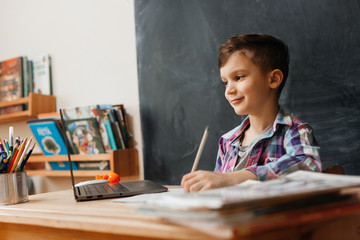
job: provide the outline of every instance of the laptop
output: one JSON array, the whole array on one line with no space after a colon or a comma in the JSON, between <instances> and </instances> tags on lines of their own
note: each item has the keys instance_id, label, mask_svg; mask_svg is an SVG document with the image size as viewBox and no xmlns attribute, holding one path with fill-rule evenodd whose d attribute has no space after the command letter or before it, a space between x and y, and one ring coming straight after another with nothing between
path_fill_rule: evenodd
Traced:
<instances>
[{"instance_id":1,"label":"laptop","mask_svg":"<svg viewBox=\"0 0 360 240\"><path fill-rule=\"evenodd\" d=\"M70 155L68 139L65 137L64 138L66 146L69 164L71 178L74 195L76 201L84 201L101 199L114 198L124 197L131 196L148 193L154 193L165 192L169 189L161 185L151 181L147 180L136 181L119 183L113 183L107 182L88 184L77 186L75 186L74 176L73 175L72 164ZM65 130L65 124L62 111L60 108L60 113L63 136L67 136L66 135Z\"/></svg>"}]
</instances>

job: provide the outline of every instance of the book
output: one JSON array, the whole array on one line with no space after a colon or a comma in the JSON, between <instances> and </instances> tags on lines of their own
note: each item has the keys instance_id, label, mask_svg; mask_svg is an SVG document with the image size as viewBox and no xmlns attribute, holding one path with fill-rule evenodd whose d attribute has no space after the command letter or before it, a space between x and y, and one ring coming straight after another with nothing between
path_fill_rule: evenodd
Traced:
<instances>
[{"instance_id":1,"label":"book","mask_svg":"<svg viewBox=\"0 0 360 240\"><path fill-rule=\"evenodd\" d=\"M63 136L60 131L60 127L57 121L53 119L42 119L40 120L37 119L33 120L28 120L27 123L40 147L42 150L44 155L66 155L67 153L65 142Z\"/></svg>"},{"instance_id":2,"label":"book","mask_svg":"<svg viewBox=\"0 0 360 240\"><path fill-rule=\"evenodd\" d=\"M92 111L91 112L92 107L90 106L80 106L82 107L77 107L63 108L64 119L67 120L74 120L90 118L94 117Z\"/></svg>"},{"instance_id":3,"label":"book","mask_svg":"<svg viewBox=\"0 0 360 240\"><path fill-rule=\"evenodd\" d=\"M92 108L92 112L93 114L96 118L98 122L99 126L100 133L102 137L103 144L106 152L109 153L112 148L111 148L109 136L105 125L105 122L103 118L100 105L98 105L94 108Z\"/></svg>"},{"instance_id":4,"label":"book","mask_svg":"<svg viewBox=\"0 0 360 240\"><path fill-rule=\"evenodd\" d=\"M131 147L130 138L129 134L128 133L126 121L126 113L123 105L121 104L117 105L114 105L113 108L114 114L119 124L121 131L123 139L125 146L125 148L127 148Z\"/></svg>"},{"instance_id":5,"label":"book","mask_svg":"<svg viewBox=\"0 0 360 240\"><path fill-rule=\"evenodd\" d=\"M103 117L105 124L106 130L108 134L110 145L112 150L116 150L117 148L115 140L112 129L110 121L107 114L105 113L103 113Z\"/></svg>"},{"instance_id":6,"label":"book","mask_svg":"<svg viewBox=\"0 0 360 240\"><path fill-rule=\"evenodd\" d=\"M132 135L129 130L128 125L129 127L128 120L128 116L124 107L121 103L120 106L123 117L124 125L124 129L126 132L127 140L128 144L128 148L131 148L132 146Z\"/></svg>"},{"instance_id":7,"label":"book","mask_svg":"<svg viewBox=\"0 0 360 240\"><path fill-rule=\"evenodd\" d=\"M115 105L108 105L94 105L77 107L65 108L63 110L65 120L76 120L88 118L95 118L97 122L104 149L108 153L112 150L129 148L131 145L131 135L127 129L125 110L123 104Z\"/></svg>"},{"instance_id":8,"label":"book","mask_svg":"<svg viewBox=\"0 0 360 240\"><path fill-rule=\"evenodd\" d=\"M23 97L23 61L21 57L14 58L3 61L0 62L0 102L6 102L16 100ZM14 112L23 111L23 105L19 105L17 106L13 106L0 109L0 113L3 114Z\"/></svg>"},{"instance_id":9,"label":"book","mask_svg":"<svg viewBox=\"0 0 360 240\"><path fill-rule=\"evenodd\" d=\"M30 74L31 74L29 62L27 58L28 57L21 57L22 65L22 80L23 78L22 84L22 88L23 92L22 96L25 97L29 96L30 88L31 90L32 80Z\"/></svg>"},{"instance_id":10,"label":"book","mask_svg":"<svg viewBox=\"0 0 360 240\"><path fill-rule=\"evenodd\" d=\"M66 155L67 151L63 135L61 130L61 126L58 120L52 119L33 119L27 121L28 125L32 132L34 136L44 155L50 156L53 155ZM58 162L49 162L50 167L54 170L69 170L69 164L66 160L65 162L60 161ZM77 162L72 162L72 166L73 170L78 170Z\"/></svg>"},{"instance_id":11,"label":"book","mask_svg":"<svg viewBox=\"0 0 360 240\"><path fill-rule=\"evenodd\" d=\"M33 62L28 60L28 70L29 80L30 78L29 83L29 92L34 92L34 84L33 80L34 82L33 67Z\"/></svg>"},{"instance_id":12,"label":"book","mask_svg":"<svg viewBox=\"0 0 360 240\"><path fill-rule=\"evenodd\" d=\"M115 140L117 148L118 149L125 149L125 146L120 129L120 125L119 124L116 120L113 112L112 109L107 109L106 111L110 121L111 126Z\"/></svg>"},{"instance_id":13,"label":"book","mask_svg":"<svg viewBox=\"0 0 360 240\"><path fill-rule=\"evenodd\" d=\"M109 141L110 141L101 110L101 109L105 109L112 105L101 105L93 106L95 105L91 105L89 106L67 108L63 108L64 116L65 120L71 120L89 118L96 118L98 125L103 144L104 147L106 152L109 153L112 148Z\"/></svg>"},{"instance_id":14,"label":"book","mask_svg":"<svg viewBox=\"0 0 360 240\"><path fill-rule=\"evenodd\" d=\"M48 95L53 95L52 82L51 62L51 58L49 55L45 54L46 55L41 55L28 57L28 59L31 63L32 69L32 75L33 79L32 80L33 86L31 87L33 91L33 92Z\"/></svg>"},{"instance_id":15,"label":"book","mask_svg":"<svg viewBox=\"0 0 360 240\"><path fill-rule=\"evenodd\" d=\"M65 125L70 134L70 137L74 147L74 154L94 154L105 153L105 150L103 146L102 139L99 129L98 124L95 118L89 118L85 119L65 120Z\"/></svg>"},{"instance_id":16,"label":"book","mask_svg":"<svg viewBox=\"0 0 360 240\"><path fill-rule=\"evenodd\" d=\"M30 68L31 66L30 61L28 61L27 57L21 57L22 61L22 76L23 82L22 80L23 97L27 97L29 96L29 92L32 92L32 86L33 82L32 75L32 71ZM28 108L28 103L25 103L23 106L23 110L27 110Z\"/></svg>"}]
</instances>

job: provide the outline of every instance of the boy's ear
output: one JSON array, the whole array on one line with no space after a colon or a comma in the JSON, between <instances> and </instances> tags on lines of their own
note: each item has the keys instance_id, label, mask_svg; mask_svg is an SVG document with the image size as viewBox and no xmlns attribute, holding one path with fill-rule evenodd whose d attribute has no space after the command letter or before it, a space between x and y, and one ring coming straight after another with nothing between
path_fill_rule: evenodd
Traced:
<instances>
[{"instance_id":1,"label":"boy's ear","mask_svg":"<svg viewBox=\"0 0 360 240\"><path fill-rule=\"evenodd\" d=\"M269 81L270 79L269 86L273 89L275 89L279 87L282 82L283 78L283 74L281 70L277 69L273 70L270 74L270 78Z\"/></svg>"}]
</instances>

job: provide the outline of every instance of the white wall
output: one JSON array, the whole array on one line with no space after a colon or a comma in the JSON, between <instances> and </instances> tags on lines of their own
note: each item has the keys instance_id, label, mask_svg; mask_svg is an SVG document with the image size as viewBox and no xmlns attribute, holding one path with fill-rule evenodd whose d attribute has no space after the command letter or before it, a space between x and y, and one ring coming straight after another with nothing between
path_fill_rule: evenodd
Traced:
<instances>
[{"instance_id":1,"label":"white wall","mask_svg":"<svg viewBox=\"0 0 360 240\"><path fill-rule=\"evenodd\" d=\"M57 101L57 109L64 107L81 106L92 104L116 104L123 103L130 117L130 127L134 136L136 147L139 151L141 167L140 171L143 175L142 154L142 140L140 118L136 55L135 27L134 18L134 0L4 0L0 0L0 20L1 24L0 43L0 60L6 59L23 55L27 56L48 53L52 58L53 82L53 91ZM32 135L24 122L0 124L0 137L8 136L8 129L10 125L14 126L16 136L26 137Z\"/></svg>"}]
</instances>

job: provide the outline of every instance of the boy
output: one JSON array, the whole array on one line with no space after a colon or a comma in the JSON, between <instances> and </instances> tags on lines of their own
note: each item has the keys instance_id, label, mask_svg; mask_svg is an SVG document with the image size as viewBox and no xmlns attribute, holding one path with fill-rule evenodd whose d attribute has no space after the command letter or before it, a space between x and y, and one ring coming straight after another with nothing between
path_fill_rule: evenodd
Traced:
<instances>
[{"instance_id":1,"label":"boy","mask_svg":"<svg viewBox=\"0 0 360 240\"><path fill-rule=\"evenodd\" d=\"M288 48L285 43L269 35L257 34L249 34L245 35L236 35L232 37L224 44L219 47L218 54L218 64L222 81L225 86L225 97L238 115L248 115L240 125L224 135L220 138L218 154L214 172L208 171L198 171L187 174L183 178L181 184L185 192L191 192L233 185L250 179L263 181L276 178L298 170L321 171L321 165L318 145L314 137L311 127L297 118L284 112L278 104L279 97L288 76L289 60Z\"/></svg>"}]
</instances>

